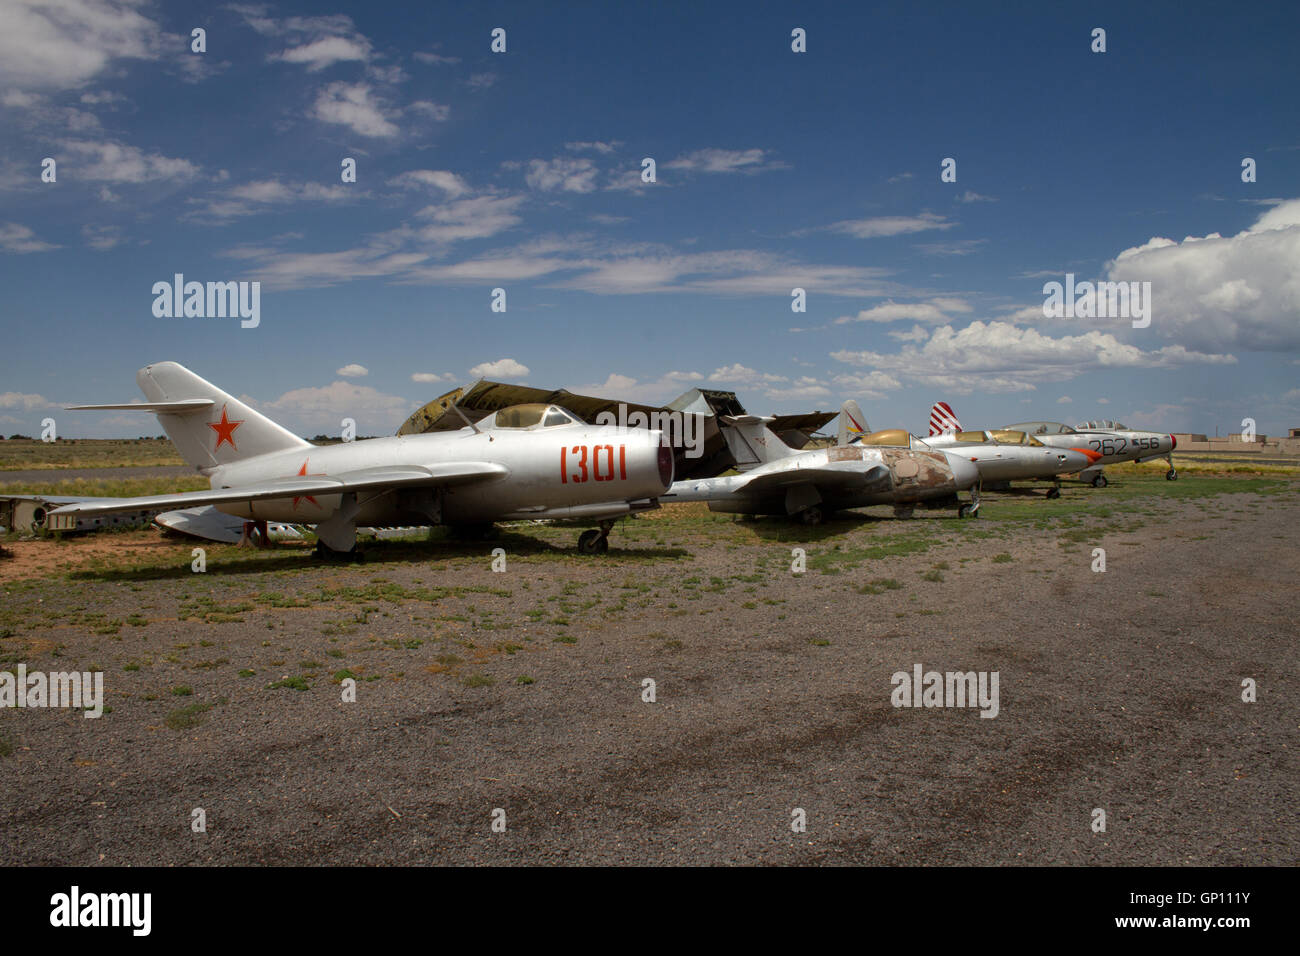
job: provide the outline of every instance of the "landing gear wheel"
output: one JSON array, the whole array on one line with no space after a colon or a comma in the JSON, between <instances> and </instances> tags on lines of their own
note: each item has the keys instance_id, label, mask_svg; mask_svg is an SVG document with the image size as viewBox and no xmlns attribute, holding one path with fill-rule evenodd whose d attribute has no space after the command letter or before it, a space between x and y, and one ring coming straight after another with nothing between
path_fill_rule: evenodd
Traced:
<instances>
[{"instance_id":1,"label":"landing gear wheel","mask_svg":"<svg viewBox=\"0 0 1300 956\"><path fill-rule=\"evenodd\" d=\"M1095 488L1102 488L1108 486L1108 480L1103 474L1099 474L1093 477L1091 484Z\"/></svg>"},{"instance_id":2,"label":"landing gear wheel","mask_svg":"<svg viewBox=\"0 0 1300 956\"><path fill-rule=\"evenodd\" d=\"M974 517L978 512L979 503L964 503L959 506L957 514L959 518Z\"/></svg>"},{"instance_id":3,"label":"landing gear wheel","mask_svg":"<svg viewBox=\"0 0 1300 956\"><path fill-rule=\"evenodd\" d=\"M580 553L590 555L603 554L607 552L609 547L607 533L596 529L589 529L581 534L578 540L578 549Z\"/></svg>"},{"instance_id":4,"label":"landing gear wheel","mask_svg":"<svg viewBox=\"0 0 1300 956\"><path fill-rule=\"evenodd\" d=\"M326 561L336 562L341 561L350 561L356 563L364 563L364 553L355 545L347 551L337 551L328 547L322 541L317 541L313 554L315 558Z\"/></svg>"},{"instance_id":5,"label":"landing gear wheel","mask_svg":"<svg viewBox=\"0 0 1300 956\"><path fill-rule=\"evenodd\" d=\"M1165 478L1169 481L1173 481L1177 480L1178 475L1176 470L1171 467L1167 472Z\"/></svg>"},{"instance_id":6,"label":"landing gear wheel","mask_svg":"<svg viewBox=\"0 0 1300 956\"><path fill-rule=\"evenodd\" d=\"M804 525L813 526L819 525L824 521L824 516L821 508L817 506L812 506L800 512L799 515L800 520Z\"/></svg>"},{"instance_id":7,"label":"landing gear wheel","mask_svg":"<svg viewBox=\"0 0 1300 956\"><path fill-rule=\"evenodd\" d=\"M1049 499L1055 499L1059 498L1061 493L1059 487L1054 487L1047 490L1046 497Z\"/></svg>"}]
</instances>

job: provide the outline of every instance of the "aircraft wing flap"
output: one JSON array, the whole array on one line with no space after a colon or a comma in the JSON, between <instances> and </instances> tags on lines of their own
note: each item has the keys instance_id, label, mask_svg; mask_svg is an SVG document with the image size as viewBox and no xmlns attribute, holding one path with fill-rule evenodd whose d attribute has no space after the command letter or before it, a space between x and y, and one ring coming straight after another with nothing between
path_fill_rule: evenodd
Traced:
<instances>
[{"instance_id":1,"label":"aircraft wing flap","mask_svg":"<svg viewBox=\"0 0 1300 956\"><path fill-rule=\"evenodd\" d=\"M398 487L455 485L502 477L509 472L503 465L487 462L452 462L423 467L380 467L347 472L332 476L275 479L237 487L173 494L76 502L53 510L49 514L100 514L156 508L169 511L188 507L299 496L340 494Z\"/></svg>"}]
</instances>

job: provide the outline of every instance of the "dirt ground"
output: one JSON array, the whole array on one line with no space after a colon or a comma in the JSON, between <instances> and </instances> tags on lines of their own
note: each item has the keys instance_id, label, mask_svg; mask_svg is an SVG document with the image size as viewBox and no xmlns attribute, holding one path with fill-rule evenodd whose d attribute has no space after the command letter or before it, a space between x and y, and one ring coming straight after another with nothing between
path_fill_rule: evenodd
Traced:
<instances>
[{"instance_id":1,"label":"dirt ground","mask_svg":"<svg viewBox=\"0 0 1300 956\"><path fill-rule=\"evenodd\" d=\"M1296 617L1300 499L1295 482L1194 482L1068 489L1062 499L989 495L980 519L964 521L936 512L897 522L880 508L813 529L719 517L681 505L620 525L608 556L584 559L572 551L578 528L519 525L486 542L378 542L361 565L319 564L295 546L260 554L210 545L204 574L191 571L193 543L141 531L54 542L5 542L14 557L0 561L0 670L102 670L109 711L96 720L65 709L0 709L0 864L468 863L809 864L1297 864L1300 856ZM999 673L998 715L988 719L972 707L893 707L894 673L922 670ZM1242 701L1245 679L1256 682L1257 702ZM492 571L493 549L502 548L506 570ZM207 832L190 825L201 807ZM355 679L356 703L341 699Z\"/></svg>"}]
</instances>

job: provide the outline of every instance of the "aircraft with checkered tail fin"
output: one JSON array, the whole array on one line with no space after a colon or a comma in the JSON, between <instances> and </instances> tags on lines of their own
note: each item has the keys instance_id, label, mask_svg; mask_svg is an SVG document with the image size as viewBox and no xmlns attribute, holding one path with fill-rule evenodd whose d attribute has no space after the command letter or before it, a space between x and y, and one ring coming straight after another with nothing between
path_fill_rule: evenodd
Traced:
<instances>
[{"instance_id":1,"label":"aircraft with checkered tail fin","mask_svg":"<svg viewBox=\"0 0 1300 956\"><path fill-rule=\"evenodd\" d=\"M1163 458L1169 461L1168 480L1176 480L1177 474L1171 457L1177 442L1171 434L1130 430L1115 422L1092 422L1075 427L1056 422L1021 422L990 431L965 431L949 403L938 402L931 408L929 441L940 447L961 447L980 457L981 473L991 481L1002 482L1030 478L1051 478L1055 483L1048 496L1059 496L1060 475L1072 474L1098 488L1107 485L1104 466L1127 461L1143 462ZM1030 471L1038 463L1045 462L1045 470L1035 474L1018 473L1009 463L1018 457ZM983 451L972 451L979 446L988 446ZM1014 448L1035 450L1016 452Z\"/></svg>"}]
</instances>

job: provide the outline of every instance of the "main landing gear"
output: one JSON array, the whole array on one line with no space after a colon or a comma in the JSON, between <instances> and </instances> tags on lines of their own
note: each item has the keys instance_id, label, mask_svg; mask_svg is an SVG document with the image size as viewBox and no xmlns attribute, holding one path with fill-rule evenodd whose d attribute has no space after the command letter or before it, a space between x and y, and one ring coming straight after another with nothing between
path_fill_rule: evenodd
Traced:
<instances>
[{"instance_id":1,"label":"main landing gear","mask_svg":"<svg viewBox=\"0 0 1300 956\"><path fill-rule=\"evenodd\" d=\"M979 486L974 486L971 491L971 501L969 502L960 504L957 512L958 518L975 517L978 513L980 507Z\"/></svg>"},{"instance_id":2,"label":"main landing gear","mask_svg":"<svg viewBox=\"0 0 1300 956\"><path fill-rule=\"evenodd\" d=\"M580 553L590 555L605 554L609 549L608 536L614 525L614 519L606 519L598 522L598 529L589 529L583 532L579 537L577 546Z\"/></svg>"},{"instance_id":3,"label":"main landing gear","mask_svg":"<svg viewBox=\"0 0 1300 956\"><path fill-rule=\"evenodd\" d=\"M1178 475L1176 470L1171 466L1166 475L1166 480L1171 481L1177 480Z\"/></svg>"},{"instance_id":4,"label":"main landing gear","mask_svg":"<svg viewBox=\"0 0 1300 956\"><path fill-rule=\"evenodd\" d=\"M1046 491L1046 498L1051 499L1056 499L1060 497L1061 491L1062 490L1058 479L1053 486Z\"/></svg>"},{"instance_id":5,"label":"main landing gear","mask_svg":"<svg viewBox=\"0 0 1300 956\"><path fill-rule=\"evenodd\" d=\"M798 513L798 517L802 524L809 526L816 526L822 524L824 517L823 510L818 506L811 506Z\"/></svg>"},{"instance_id":6,"label":"main landing gear","mask_svg":"<svg viewBox=\"0 0 1300 956\"><path fill-rule=\"evenodd\" d=\"M328 562L353 563L364 563L364 554L355 543L348 551L337 551L327 546L322 541L317 541L312 555L317 559Z\"/></svg>"}]
</instances>

